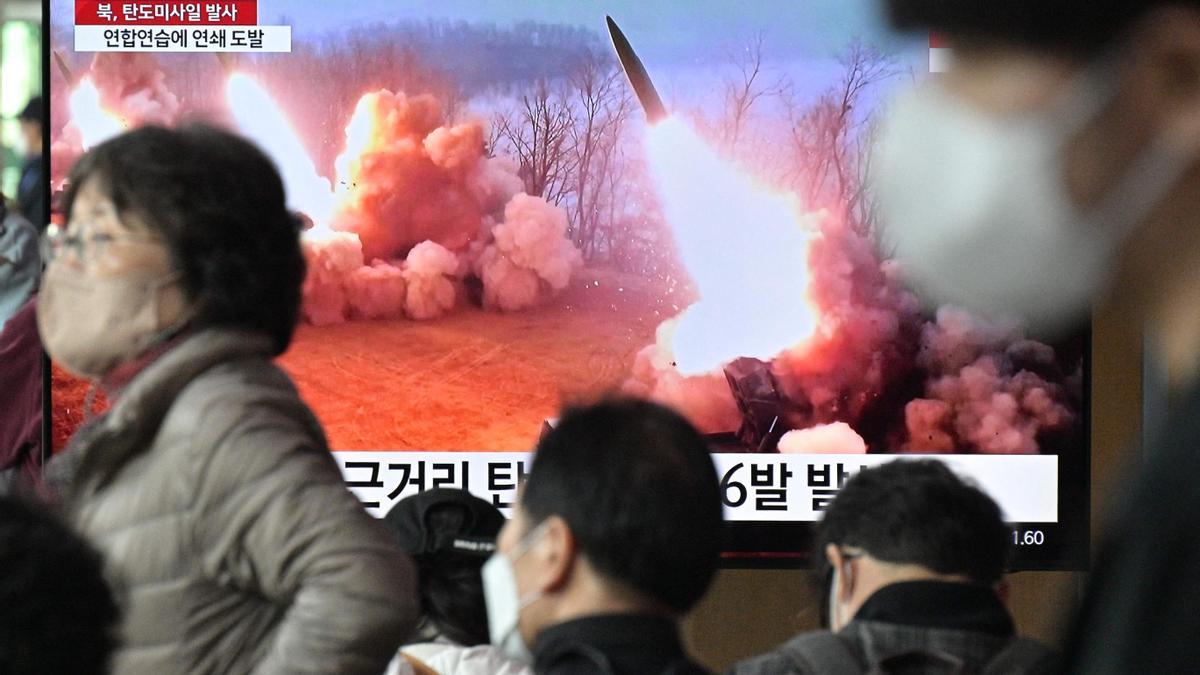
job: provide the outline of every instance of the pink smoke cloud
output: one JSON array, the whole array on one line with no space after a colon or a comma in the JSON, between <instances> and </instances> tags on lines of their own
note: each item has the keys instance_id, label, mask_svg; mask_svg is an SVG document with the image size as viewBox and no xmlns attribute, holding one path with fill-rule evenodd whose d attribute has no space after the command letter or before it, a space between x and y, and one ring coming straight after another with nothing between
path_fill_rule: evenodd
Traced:
<instances>
[{"instance_id":1,"label":"pink smoke cloud","mask_svg":"<svg viewBox=\"0 0 1200 675\"><path fill-rule=\"evenodd\" d=\"M908 452L945 452L964 451L994 454L1034 454L1040 451L1038 436L1044 432L1061 430L1074 421L1065 387L1022 366L1040 363L1044 368L1053 365L1056 356L1052 347L1024 339L1018 328L983 322L958 309L946 307L939 310L936 321L924 326L918 361L930 374L923 397L909 402L905 409L905 428L907 436L901 449Z\"/></svg>"}]
</instances>

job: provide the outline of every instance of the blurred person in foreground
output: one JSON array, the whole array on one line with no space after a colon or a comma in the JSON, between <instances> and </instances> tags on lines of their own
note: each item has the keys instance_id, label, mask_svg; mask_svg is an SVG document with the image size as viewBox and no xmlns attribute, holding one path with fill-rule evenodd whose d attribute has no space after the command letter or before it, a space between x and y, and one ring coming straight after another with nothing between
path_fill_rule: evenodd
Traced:
<instances>
[{"instance_id":1,"label":"blurred person in foreground","mask_svg":"<svg viewBox=\"0 0 1200 675\"><path fill-rule=\"evenodd\" d=\"M0 330L0 399L0 495L13 494L35 495L40 485L43 456L42 429L43 353L37 330L35 299L30 299Z\"/></svg>"},{"instance_id":2,"label":"blurred person in foreground","mask_svg":"<svg viewBox=\"0 0 1200 675\"><path fill-rule=\"evenodd\" d=\"M10 497L0 497L0 673L7 675L103 675L109 672L110 657L117 644L118 609L103 575L101 558L87 543L38 505L27 504Z\"/></svg>"},{"instance_id":3,"label":"blurred person in foreground","mask_svg":"<svg viewBox=\"0 0 1200 675\"><path fill-rule=\"evenodd\" d=\"M877 183L884 229L913 281L936 299L1028 319L1033 330L1049 333L1083 323L1091 303L1105 298L1135 326L1145 326L1169 372L1173 400L1166 424L1135 487L1122 503L1094 561L1084 604L1067 649L1069 673L1187 672L1200 662L1200 535L1193 521L1200 508L1200 394L1196 384L1200 335L1200 0L1030 0L986 1L885 0L896 27L942 33L954 49L950 70L895 104L882 141Z\"/></svg>"},{"instance_id":4,"label":"blurred person in foreground","mask_svg":"<svg viewBox=\"0 0 1200 675\"><path fill-rule=\"evenodd\" d=\"M46 204L48 198L43 172L43 164L44 121L48 116L41 96L32 97L18 117L20 128L20 145L17 149L23 160L18 186L17 199L18 209L25 219L40 232L44 230L48 223Z\"/></svg>"},{"instance_id":5,"label":"blurred person in foreground","mask_svg":"<svg viewBox=\"0 0 1200 675\"><path fill-rule=\"evenodd\" d=\"M38 249L38 232L18 212L9 209L0 195L0 495L34 486L38 481L41 463L42 381L42 348L38 337L32 297L36 291L41 273L41 261Z\"/></svg>"},{"instance_id":6,"label":"blurred person in foreground","mask_svg":"<svg viewBox=\"0 0 1200 675\"><path fill-rule=\"evenodd\" d=\"M283 184L272 162L250 142L215 128L194 126L176 130L144 126L94 147L73 166L64 203L67 228L46 235L46 270L36 309L40 334L51 357L69 371L102 386L113 407L81 428L46 470L47 488L58 494L69 520L106 556L106 571L124 611L123 645L114 661L115 673L381 673L415 620L417 599L411 562L347 489L317 421L273 358L287 349L296 325L304 267L296 221L286 211Z\"/></svg>"},{"instance_id":7,"label":"blurred person in foreground","mask_svg":"<svg viewBox=\"0 0 1200 675\"><path fill-rule=\"evenodd\" d=\"M417 564L422 619L389 668L388 675L401 675L434 672L443 675L530 675L526 665L507 657L490 644L481 568L496 548L496 537L506 521L500 511L490 503L460 489L436 488L402 499L382 519L396 537L401 547Z\"/></svg>"},{"instance_id":8,"label":"blurred person in foreground","mask_svg":"<svg viewBox=\"0 0 1200 675\"><path fill-rule=\"evenodd\" d=\"M498 551L482 569L491 641L511 656L531 661L538 675L606 673L617 675L673 673L681 675L707 672L687 657L679 635L679 619L701 599L715 574L721 548L723 517L715 469L705 441L691 425L677 414L653 403L617 400L565 411L558 425L540 440L523 492L498 540Z\"/></svg>"},{"instance_id":9,"label":"blurred person in foreground","mask_svg":"<svg viewBox=\"0 0 1200 675\"><path fill-rule=\"evenodd\" d=\"M828 614L830 630L802 634L769 653L737 664L730 672L734 675L781 675L786 673L832 675L869 672L976 673L1012 674L1053 672L1054 653L1038 643L1016 637L1013 621L1002 601L1003 577L1012 535L994 501L937 460L900 460L860 471L842 488L818 525L818 540L830 573Z\"/></svg>"},{"instance_id":10,"label":"blurred person in foreground","mask_svg":"<svg viewBox=\"0 0 1200 675\"><path fill-rule=\"evenodd\" d=\"M5 199L0 195L0 330L30 298L37 288L42 266L38 248L38 231L17 212L9 209Z\"/></svg>"}]
</instances>

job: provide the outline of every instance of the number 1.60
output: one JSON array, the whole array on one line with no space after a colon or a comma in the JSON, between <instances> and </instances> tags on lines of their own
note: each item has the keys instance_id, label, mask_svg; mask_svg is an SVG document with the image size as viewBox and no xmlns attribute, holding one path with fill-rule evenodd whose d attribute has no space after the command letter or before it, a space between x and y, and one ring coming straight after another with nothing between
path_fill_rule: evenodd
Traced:
<instances>
[{"instance_id":1,"label":"number 1.60","mask_svg":"<svg viewBox=\"0 0 1200 675\"><path fill-rule=\"evenodd\" d=\"M1044 534L1041 530L1025 530L1027 531L1013 530L1014 545L1018 546L1027 545L1042 545L1045 539Z\"/></svg>"}]
</instances>

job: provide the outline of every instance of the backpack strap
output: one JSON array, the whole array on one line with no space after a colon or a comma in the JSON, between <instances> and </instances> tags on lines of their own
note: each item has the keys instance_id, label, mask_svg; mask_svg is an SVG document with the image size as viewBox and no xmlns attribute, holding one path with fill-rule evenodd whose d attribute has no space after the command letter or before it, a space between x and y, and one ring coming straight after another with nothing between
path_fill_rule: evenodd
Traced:
<instances>
[{"instance_id":1,"label":"backpack strap","mask_svg":"<svg viewBox=\"0 0 1200 675\"><path fill-rule=\"evenodd\" d=\"M1014 639L987 662L981 670L979 675L989 675L1036 674L1057 672L1057 652L1034 640L1019 637Z\"/></svg>"},{"instance_id":2,"label":"backpack strap","mask_svg":"<svg viewBox=\"0 0 1200 675\"><path fill-rule=\"evenodd\" d=\"M810 673L822 675L860 675L864 670L859 657L846 640L831 632L822 630L811 632L800 635L781 646L779 651L787 656L800 673Z\"/></svg>"}]
</instances>

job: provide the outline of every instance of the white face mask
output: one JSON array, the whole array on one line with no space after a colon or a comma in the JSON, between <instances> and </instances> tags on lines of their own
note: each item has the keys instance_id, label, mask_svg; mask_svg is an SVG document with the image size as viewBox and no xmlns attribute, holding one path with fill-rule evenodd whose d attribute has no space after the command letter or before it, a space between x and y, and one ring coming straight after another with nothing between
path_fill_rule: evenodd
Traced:
<instances>
[{"instance_id":1,"label":"white face mask","mask_svg":"<svg viewBox=\"0 0 1200 675\"><path fill-rule=\"evenodd\" d=\"M995 318L1023 318L1032 330L1043 333L1074 327L1109 281L1112 259L1125 238L1172 190L1195 160L1195 150L1173 147L1161 137L1136 156L1106 196L1091 210L1077 208L1067 190L1062 156L1064 146L1103 111L1116 94L1115 76L1098 66L1079 78L1048 112L1009 117L990 116L960 101L935 82L919 88L896 102L884 126L876 158L876 187L880 205L884 254L894 253L908 279L933 302L957 304Z\"/></svg>"},{"instance_id":2,"label":"white face mask","mask_svg":"<svg viewBox=\"0 0 1200 675\"><path fill-rule=\"evenodd\" d=\"M177 283L179 275L174 273L159 277L132 274L124 277L95 278L70 265L52 262L45 270L37 305L37 318L40 337L50 357L76 376L98 380L118 365L132 360L156 343L177 332L186 318L167 328L162 327L159 312L161 288Z\"/></svg>"},{"instance_id":3,"label":"white face mask","mask_svg":"<svg viewBox=\"0 0 1200 675\"><path fill-rule=\"evenodd\" d=\"M481 571L489 628L490 642L507 657L523 663L532 663L532 655L519 629L520 613L543 596L538 591L521 598L517 585L513 566L545 532L545 526L540 526L531 532L507 555L498 551L485 563Z\"/></svg>"}]
</instances>

